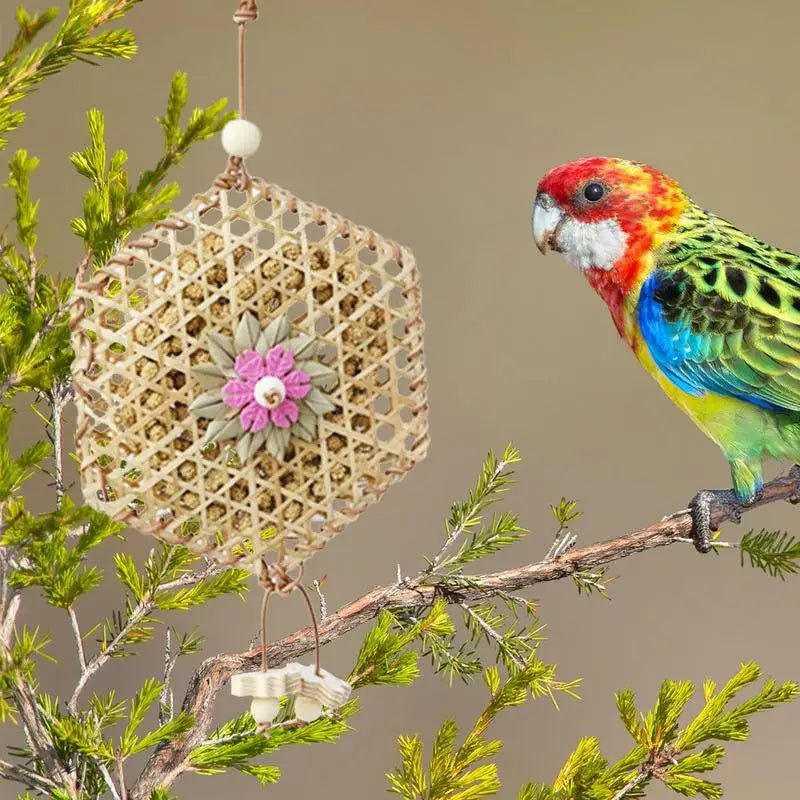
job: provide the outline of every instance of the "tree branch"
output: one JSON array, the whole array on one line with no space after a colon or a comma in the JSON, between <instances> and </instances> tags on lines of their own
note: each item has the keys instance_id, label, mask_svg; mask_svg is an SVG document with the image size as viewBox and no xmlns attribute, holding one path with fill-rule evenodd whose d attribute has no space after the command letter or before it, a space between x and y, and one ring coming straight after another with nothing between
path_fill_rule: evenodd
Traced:
<instances>
[{"instance_id":1,"label":"tree branch","mask_svg":"<svg viewBox=\"0 0 800 800\"><path fill-rule=\"evenodd\" d=\"M42 762L48 775L56 781L57 786L71 798L78 799L78 791L74 779L63 765L60 760L49 733L45 728L41 721L35 693L25 680L15 680L11 687L11 693L14 705L19 713L33 756Z\"/></svg>"},{"instance_id":2,"label":"tree branch","mask_svg":"<svg viewBox=\"0 0 800 800\"><path fill-rule=\"evenodd\" d=\"M12 588L10 584L10 576L12 568L12 557L9 548L0 546L0 653L11 648L11 641L14 631L14 625L19 608L21 600L18 590ZM4 507L0 507L0 537L2 536L3 528Z\"/></svg>"},{"instance_id":3,"label":"tree branch","mask_svg":"<svg viewBox=\"0 0 800 800\"><path fill-rule=\"evenodd\" d=\"M74 45L63 43L61 35L65 26L70 21L71 10L59 32L47 47L41 48L36 58L32 59L25 69L16 72L0 86L0 101L8 102L9 98L22 97L33 89L32 83L37 82L37 75L47 64L68 51L75 51ZM86 32L87 36L98 28L107 24L121 15L127 6L131 5L130 0L117 0L103 12L99 14Z\"/></svg>"},{"instance_id":4,"label":"tree branch","mask_svg":"<svg viewBox=\"0 0 800 800\"><path fill-rule=\"evenodd\" d=\"M612 800L621 800L625 797L632 791L637 788L649 778L650 774L647 769L640 769L636 776L629 781L613 796Z\"/></svg>"},{"instance_id":5,"label":"tree branch","mask_svg":"<svg viewBox=\"0 0 800 800\"><path fill-rule=\"evenodd\" d=\"M467 523L465 523L454 527L436 555L423 572L427 575L432 574L442 565L448 550L457 539L464 534L467 528ZM498 460L492 473L487 482L488 485L493 485L504 472L508 465L504 460ZM481 504L481 500L477 495L465 511L464 515L465 521L473 518L479 511Z\"/></svg>"},{"instance_id":6,"label":"tree branch","mask_svg":"<svg viewBox=\"0 0 800 800\"><path fill-rule=\"evenodd\" d=\"M54 481L56 496L56 507L60 509L65 495L64 470L63 412L72 395L71 381L65 379L57 381L51 390L48 400L51 407L52 440L54 463Z\"/></svg>"},{"instance_id":7,"label":"tree branch","mask_svg":"<svg viewBox=\"0 0 800 800\"><path fill-rule=\"evenodd\" d=\"M85 652L83 642L83 637L81 633L79 624L74 607L70 606L68 610L76 644L77 655L80 668L82 673L86 671L86 666Z\"/></svg>"},{"instance_id":8,"label":"tree branch","mask_svg":"<svg viewBox=\"0 0 800 800\"><path fill-rule=\"evenodd\" d=\"M457 604L489 598L544 582L559 580L645 551L674 544L692 535L692 518L688 510L682 510L650 526L619 537L570 551L553 560L546 560L503 571L471 577L468 585L454 589L425 582L439 577L424 570L418 576L401 580L394 584L377 588L341 608L319 627L320 643L325 645L375 618L380 611L417 608L430 605L437 596L443 596L451 603ZM194 718L195 724L190 731L156 751L146 764L130 795L130 800L148 800L154 788L170 786L187 768L191 751L205 741L212 726L212 714L217 695L235 673L260 669L262 650L258 647L245 652L219 655L206 659L192 676L181 708ZM269 645L269 664L277 667L314 649L314 636L312 628L305 628ZM741 513L778 500L790 500L798 490L798 482L790 477L780 477L764 486L762 497L751 505L739 507ZM717 509L712 516L712 528L732 519L726 512Z\"/></svg>"},{"instance_id":9,"label":"tree branch","mask_svg":"<svg viewBox=\"0 0 800 800\"><path fill-rule=\"evenodd\" d=\"M0 778L20 783L27 788L46 794L50 794L52 790L60 788L54 782L19 764L13 764L0 759Z\"/></svg>"},{"instance_id":10,"label":"tree branch","mask_svg":"<svg viewBox=\"0 0 800 800\"><path fill-rule=\"evenodd\" d=\"M155 591L140 600L127 618L126 623L106 647L86 662L78 682L67 706L69 711L73 716L77 714L77 706L80 695L89 681L112 657L125 642L131 630L150 613L155 609ZM214 563L201 572L188 573L178 578L157 587L157 592L166 592L195 585L225 570L225 568Z\"/></svg>"}]
</instances>

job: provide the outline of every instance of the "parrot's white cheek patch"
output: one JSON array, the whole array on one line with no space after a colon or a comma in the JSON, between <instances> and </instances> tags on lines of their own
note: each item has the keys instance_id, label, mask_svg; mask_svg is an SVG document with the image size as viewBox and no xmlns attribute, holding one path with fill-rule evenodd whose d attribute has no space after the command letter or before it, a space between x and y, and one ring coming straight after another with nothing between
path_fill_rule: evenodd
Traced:
<instances>
[{"instance_id":1,"label":"parrot's white cheek patch","mask_svg":"<svg viewBox=\"0 0 800 800\"><path fill-rule=\"evenodd\" d=\"M581 222L570 218L561 226L558 236L558 246L568 262L582 271L592 268L610 270L625 252L627 244L627 236L616 221L610 219L597 222Z\"/></svg>"}]
</instances>

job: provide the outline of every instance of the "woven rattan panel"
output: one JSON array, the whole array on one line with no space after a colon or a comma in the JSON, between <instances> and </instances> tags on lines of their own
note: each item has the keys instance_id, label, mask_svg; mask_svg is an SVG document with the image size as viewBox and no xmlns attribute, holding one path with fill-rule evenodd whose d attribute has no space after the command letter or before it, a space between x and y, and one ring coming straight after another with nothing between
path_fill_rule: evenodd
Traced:
<instances>
[{"instance_id":1,"label":"woven rattan panel","mask_svg":"<svg viewBox=\"0 0 800 800\"><path fill-rule=\"evenodd\" d=\"M427 410L419 278L415 261L409 250L265 183L255 180L247 194L215 187L123 249L76 288L73 323L76 358L74 370L79 416L77 441L83 490L88 503L140 530L228 563L257 560L273 551L287 567L303 562L423 458L427 447ZM261 448L243 462L232 442L203 443L208 422L188 410L204 389L193 368L210 362L209 333L232 337L243 315L251 312L262 327L285 314L294 334L316 337L320 361L336 373L324 388L335 409L322 415L313 441L292 437L281 459Z\"/></svg>"}]
</instances>

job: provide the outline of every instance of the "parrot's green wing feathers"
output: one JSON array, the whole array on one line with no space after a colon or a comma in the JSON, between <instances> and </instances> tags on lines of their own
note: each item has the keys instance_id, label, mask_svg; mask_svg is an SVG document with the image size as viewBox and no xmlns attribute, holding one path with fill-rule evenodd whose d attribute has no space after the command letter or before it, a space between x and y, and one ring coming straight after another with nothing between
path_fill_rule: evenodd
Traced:
<instances>
[{"instance_id":1,"label":"parrot's green wing feathers","mask_svg":"<svg viewBox=\"0 0 800 800\"><path fill-rule=\"evenodd\" d=\"M683 390L695 395L711 392L739 398L769 409L800 411L800 258L762 242L696 207L687 212L674 236L656 253L656 269L643 284L637 308L637 319L643 336L658 367Z\"/></svg>"}]
</instances>

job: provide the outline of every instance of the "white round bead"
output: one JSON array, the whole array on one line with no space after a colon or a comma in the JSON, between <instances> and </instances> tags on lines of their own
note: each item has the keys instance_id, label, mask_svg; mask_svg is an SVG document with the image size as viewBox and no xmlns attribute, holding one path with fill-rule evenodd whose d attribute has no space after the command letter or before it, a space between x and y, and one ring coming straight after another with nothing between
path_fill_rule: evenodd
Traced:
<instances>
[{"instance_id":1,"label":"white round bead","mask_svg":"<svg viewBox=\"0 0 800 800\"><path fill-rule=\"evenodd\" d=\"M263 376L256 384L254 388L254 398L257 403L263 407L273 409L278 407L286 399L286 389L284 383L278 378L274 376Z\"/></svg>"},{"instance_id":2,"label":"white round bead","mask_svg":"<svg viewBox=\"0 0 800 800\"><path fill-rule=\"evenodd\" d=\"M222 130L222 147L229 155L246 159L258 151L261 141L261 132L255 124L246 119L235 119L228 122Z\"/></svg>"},{"instance_id":3,"label":"white round bead","mask_svg":"<svg viewBox=\"0 0 800 800\"><path fill-rule=\"evenodd\" d=\"M299 720L305 722L311 722L317 719L322 714L322 705L316 700L298 695L295 700L295 717Z\"/></svg>"},{"instance_id":4,"label":"white round bead","mask_svg":"<svg viewBox=\"0 0 800 800\"><path fill-rule=\"evenodd\" d=\"M257 724L266 724L272 722L276 717L280 710L280 702L278 698L269 697L271 698L253 698L250 708L251 714Z\"/></svg>"}]
</instances>

